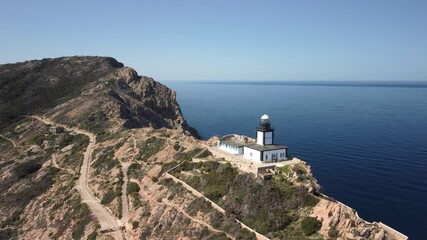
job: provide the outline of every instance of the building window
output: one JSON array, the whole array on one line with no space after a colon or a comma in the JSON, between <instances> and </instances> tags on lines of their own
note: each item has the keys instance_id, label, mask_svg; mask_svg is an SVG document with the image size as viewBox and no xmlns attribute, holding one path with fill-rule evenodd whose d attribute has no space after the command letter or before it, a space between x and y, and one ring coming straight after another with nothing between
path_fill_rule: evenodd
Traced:
<instances>
[{"instance_id":1,"label":"building window","mask_svg":"<svg viewBox=\"0 0 427 240\"><path fill-rule=\"evenodd\" d=\"M252 157L252 152L250 152L250 157Z\"/></svg>"},{"instance_id":2,"label":"building window","mask_svg":"<svg viewBox=\"0 0 427 240\"><path fill-rule=\"evenodd\" d=\"M265 159L268 160L268 155L265 155Z\"/></svg>"}]
</instances>

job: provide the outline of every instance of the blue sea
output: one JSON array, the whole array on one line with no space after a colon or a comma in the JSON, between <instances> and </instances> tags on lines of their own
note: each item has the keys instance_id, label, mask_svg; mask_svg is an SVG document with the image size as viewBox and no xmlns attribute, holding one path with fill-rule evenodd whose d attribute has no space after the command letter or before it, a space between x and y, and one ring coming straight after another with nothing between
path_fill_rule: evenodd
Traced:
<instances>
[{"instance_id":1,"label":"blue sea","mask_svg":"<svg viewBox=\"0 0 427 240\"><path fill-rule=\"evenodd\" d=\"M288 146L290 153L306 161L312 166L315 176L323 187L326 194L356 209L361 217L369 221L381 221L409 236L411 240L426 240L427 214L427 83L417 82L247 82L178 82L170 81L165 84L177 92L177 98L185 117L189 124L197 129L204 140L212 136L236 133L255 137L255 129L264 113L270 116L271 125L276 129L276 142Z\"/></svg>"}]
</instances>

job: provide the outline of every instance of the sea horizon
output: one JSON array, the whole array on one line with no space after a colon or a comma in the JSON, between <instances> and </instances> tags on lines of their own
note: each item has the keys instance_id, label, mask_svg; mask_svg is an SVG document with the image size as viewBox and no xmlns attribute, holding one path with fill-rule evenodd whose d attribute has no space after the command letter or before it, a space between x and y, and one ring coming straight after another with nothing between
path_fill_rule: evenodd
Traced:
<instances>
[{"instance_id":1,"label":"sea horizon","mask_svg":"<svg viewBox=\"0 0 427 240\"><path fill-rule=\"evenodd\" d=\"M178 83L208 84L221 84L240 85L238 84L247 85L278 85L301 86L323 86L327 87L331 86L344 87L386 87L409 88L427 88L427 80L164 80L159 82L161 82L166 84L175 82Z\"/></svg>"}]
</instances>

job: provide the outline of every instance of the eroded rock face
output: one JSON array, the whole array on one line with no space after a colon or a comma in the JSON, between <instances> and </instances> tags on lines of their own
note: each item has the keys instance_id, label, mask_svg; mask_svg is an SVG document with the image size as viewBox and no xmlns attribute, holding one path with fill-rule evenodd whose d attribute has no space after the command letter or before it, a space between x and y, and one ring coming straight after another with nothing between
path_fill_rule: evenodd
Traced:
<instances>
[{"instance_id":1,"label":"eroded rock face","mask_svg":"<svg viewBox=\"0 0 427 240\"><path fill-rule=\"evenodd\" d=\"M148 77L138 75L133 69L125 67L117 71L117 76L112 77L117 79L116 84L108 93L112 97L117 100L120 106L120 112L121 118L126 119L124 126L128 128L133 128L150 126L154 128L159 128L163 127L181 129L188 129L179 107L176 101L176 92L159 83Z\"/></svg>"},{"instance_id":2,"label":"eroded rock face","mask_svg":"<svg viewBox=\"0 0 427 240\"><path fill-rule=\"evenodd\" d=\"M293 183L293 184L305 187L310 193L318 194L322 192L322 188L313 175L311 168L306 162L301 160L302 159L294 158L295 159L299 160L298 163L289 165L286 167L284 175L286 176L286 180Z\"/></svg>"},{"instance_id":3,"label":"eroded rock face","mask_svg":"<svg viewBox=\"0 0 427 240\"><path fill-rule=\"evenodd\" d=\"M357 240L372 239L378 240L395 239L391 236L389 236L386 232L375 223L370 223L360 218L355 210L337 201L325 199L321 199L312 212L311 216L315 217L322 222L322 227L319 232L326 237L337 237L338 240L343 239L353 239Z\"/></svg>"},{"instance_id":4,"label":"eroded rock face","mask_svg":"<svg viewBox=\"0 0 427 240\"><path fill-rule=\"evenodd\" d=\"M20 63L0 65L0 125L10 123L26 115L46 113L55 116L55 120L70 125L77 125L97 133L114 130L146 127L178 129L197 137L197 132L187 124L183 117L181 110L176 100L176 92L148 77L138 75L136 71L127 67L113 58L103 57L64 57L60 58L37 60Z\"/></svg>"}]
</instances>

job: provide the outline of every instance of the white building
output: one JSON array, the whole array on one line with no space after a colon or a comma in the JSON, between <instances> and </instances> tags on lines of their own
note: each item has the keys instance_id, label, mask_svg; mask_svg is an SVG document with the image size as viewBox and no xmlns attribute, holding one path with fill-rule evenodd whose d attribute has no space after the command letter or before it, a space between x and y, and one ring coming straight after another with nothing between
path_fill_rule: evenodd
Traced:
<instances>
[{"instance_id":1,"label":"white building","mask_svg":"<svg viewBox=\"0 0 427 240\"><path fill-rule=\"evenodd\" d=\"M271 126L268 115L264 114L261 118L260 124L257 128L256 139L252 139L245 137L235 135L231 135L223 137L220 141L218 146L220 149L233 154L240 155L255 162L260 163L264 163L277 162L287 160L287 146L278 145L274 144L274 130Z\"/></svg>"}]
</instances>

